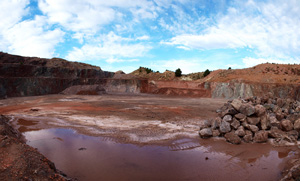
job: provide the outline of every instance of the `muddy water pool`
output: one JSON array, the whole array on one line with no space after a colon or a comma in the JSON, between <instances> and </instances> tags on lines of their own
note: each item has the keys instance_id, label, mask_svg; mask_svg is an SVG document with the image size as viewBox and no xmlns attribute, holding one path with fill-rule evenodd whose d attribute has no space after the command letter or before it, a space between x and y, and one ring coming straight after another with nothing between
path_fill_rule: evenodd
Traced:
<instances>
[{"instance_id":1,"label":"muddy water pool","mask_svg":"<svg viewBox=\"0 0 300 181\"><path fill-rule=\"evenodd\" d=\"M287 159L297 154L293 148L275 148L268 144L251 144L233 145L221 140L207 140L192 138L183 138L167 141L163 144L155 145L145 145L125 144L111 138L101 137L93 137L80 134L71 129L47 129L24 132L28 144L36 148L43 154L55 163L56 167L65 172L68 176L82 180L277 180L281 178L281 172Z\"/></svg>"}]
</instances>

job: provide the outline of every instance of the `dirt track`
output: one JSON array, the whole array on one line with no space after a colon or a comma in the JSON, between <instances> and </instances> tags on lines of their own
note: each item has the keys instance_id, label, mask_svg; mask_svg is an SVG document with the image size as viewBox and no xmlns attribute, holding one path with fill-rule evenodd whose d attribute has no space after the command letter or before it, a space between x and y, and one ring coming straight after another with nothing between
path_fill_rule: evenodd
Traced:
<instances>
[{"instance_id":1,"label":"dirt track","mask_svg":"<svg viewBox=\"0 0 300 181\"><path fill-rule=\"evenodd\" d=\"M146 94L142 95L119 95L86 96L78 95L55 95L15 98L0 101L0 114L8 115L14 118L13 124L21 131L25 129L22 124L28 129L32 128L34 130L45 128L52 128L63 127L72 128L87 135L92 135L113 136L129 142L150 143L177 137L178 136L185 136L198 137L199 124L204 120L216 116L215 110L226 101L221 99L193 98L183 98L156 96ZM16 121L21 118L18 122Z\"/></svg>"}]
</instances>

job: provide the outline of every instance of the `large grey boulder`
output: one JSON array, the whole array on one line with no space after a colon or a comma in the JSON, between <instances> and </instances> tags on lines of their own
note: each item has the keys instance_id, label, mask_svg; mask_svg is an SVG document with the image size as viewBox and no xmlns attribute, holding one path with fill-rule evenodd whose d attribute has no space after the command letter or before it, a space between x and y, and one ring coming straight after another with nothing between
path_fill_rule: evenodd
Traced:
<instances>
[{"instance_id":1,"label":"large grey boulder","mask_svg":"<svg viewBox=\"0 0 300 181\"><path fill-rule=\"evenodd\" d=\"M255 113L255 107L248 103L249 104L245 104L241 105L241 106L239 110L239 112L247 116L251 116L252 115Z\"/></svg>"},{"instance_id":2,"label":"large grey boulder","mask_svg":"<svg viewBox=\"0 0 300 181\"><path fill-rule=\"evenodd\" d=\"M220 125L220 128L219 129L221 133L227 133L231 131L230 123L229 123L226 121L222 121Z\"/></svg>"},{"instance_id":3,"label":"large grey boulder","mask_svg":"<svg viewBox=\"0 0 300 181\"><path fill-rule=\"evenodd\" d=\"M224 116L222 121L225 121L231 123L232 121L232 116L231 115L228 115Z\"/></svg>"},{"instance_id":4,"label":"large grey boulder","mask_svg":"<svg viewBox=\"0 0 300 181\"><path fill-rule=\"evenodd\" d=\"M213 134L213 133L211 128L204 128L200 130L199 133L200 137L203 138L208 138L214 135Z\"/></svg>"},{"instance_id":5,"label":"large grey boulder","mask_svg":"<svg viewBox=\"0 0 300 181\"><path fill-rule=\"evenodd\" d=\"M212 119L211 126L211 128L214 130L218 128L219 128L220 125L222 120L220 117L216 117L213 121Z\"/></svg>"}]
</instances>

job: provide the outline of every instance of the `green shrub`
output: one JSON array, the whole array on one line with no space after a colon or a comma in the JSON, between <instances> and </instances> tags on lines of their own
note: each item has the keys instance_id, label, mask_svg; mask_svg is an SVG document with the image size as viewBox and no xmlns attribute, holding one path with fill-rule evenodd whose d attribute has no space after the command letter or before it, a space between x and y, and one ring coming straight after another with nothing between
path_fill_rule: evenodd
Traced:
<instances>
[{"instance_id":1,"label":"green shrub","mask_svg":"<svg viewBox=\"0 0 300 181\"><path fill-rule=\"evenodd\" d=\"M205 70L205 71L203 75L205 77L210 74L211 71L209 69Z\"/></svg>"},{"instance_id":2,"label":"green shrub","mask_svg":"<svg viewBox=\"0 0 300 181\"><path fill-rule=\"evenodd\" d=\"M182 76L182 72L180 68L178 68L177 70L176 68L175 75L177 77L181 77Z\"/></svg>"}]
</instances>

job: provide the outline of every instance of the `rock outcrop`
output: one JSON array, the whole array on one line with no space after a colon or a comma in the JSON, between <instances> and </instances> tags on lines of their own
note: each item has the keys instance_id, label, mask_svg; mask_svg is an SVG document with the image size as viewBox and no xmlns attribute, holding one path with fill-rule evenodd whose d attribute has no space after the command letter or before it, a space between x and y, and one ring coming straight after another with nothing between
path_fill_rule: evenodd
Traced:
<instances>
[{"instance_id":1,"label":"rock outcrop","mask_svg":"<svg viewBox=\"0 0 300 181\"><path fill-rule=\"evenodd\" d=\"M26 144L20 132L12 127L9 123L9 119L1 114L0 117L0 176L1 180L63 180L74 180L65 176L66 175L55 167L54 163L49 160L35 149L30 146Z\"/></svg>"},{"instance_id":2,"label":"rock outcrop","mask_svg":"<svg viewBox=\"0 0 300 181\"><path fill-rule=\"evenodd\" d=\"M103 83L103 79L108 78L113 76L113 73L103 71L98 67L76 62L71 62L61 59L54 58L52 59L46 59L34 57L24 57L0 52L0 98L23 96L29 96L59 93L68 87L75 85L86 85L99 84Z\"/></svg>"},{"instance_id":3,"label":"rock outcrop","mask_svg":"<svg viewBox=\"0 0 300 181\"><path fill-rule=\"evenodd\" d=\"M212 133L216 130L220 131L220 136L224 136L228 142L235 144L241 143L241 141L263 143L268 141L268 138L273 138L272 143L278 145L287 145L296 143L299 137L300 121L300 102L290 99L285 99L277 98L271 93L270 93L262 97L253 97L245 99L236 99L227 102L224 106L217 110L219 116L212 120L206 120L204 124L200 128L199 136L205 138L214 136L213 134L204 136L200 133L203 129L207 130L210 129Z\"/></svg>"}]
</instances>

